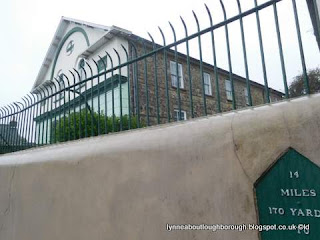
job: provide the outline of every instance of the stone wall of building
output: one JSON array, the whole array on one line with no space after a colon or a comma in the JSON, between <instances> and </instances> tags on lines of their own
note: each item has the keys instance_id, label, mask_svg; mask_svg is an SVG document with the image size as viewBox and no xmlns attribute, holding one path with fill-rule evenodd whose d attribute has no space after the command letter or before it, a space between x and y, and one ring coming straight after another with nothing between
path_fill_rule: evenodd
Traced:
<instances>
[{"instance_id":1,"label":"stone wall of building","mask_svg":"<svg viewBox=\"0 0 320 240\"><path fill-rule=\"evenodd\" d=\"M137 62L138 72L139 97L142 119L146 120L147 99L147 91L149 100L149 113L151 122L156 124L157 108L155 81L155 75L154 56L152 56ZM194 113L194 117L204 116L204 101L202 93L202 84L199 60L190 59L190 72L192 84L192 94ZM164 54L162 52L157 54L156 58L157 64L156 68L158 85L159 107L161 122L167 122L167 111L168 113L166 91ZM190 91L190 87L189 74L187 62L187 57L182 54L178 54L178 63L182 64L183 74L184 88L180 88L181 109L187 112L187 119L191 118ZM178 89L172 86L170 70L170 61L174 61L175 58L172 52L167 52L167 75L169 99L170 118L173 119L174 110L178 110ZM217 113L217 100L214 67L204 63L203 66L203 72L210 74L212 91L212 95L206 95L207 115ZM222 112L228 111L232 110L232 101L227 100L225 84L225 80L229 79L228 71L218 70L218 81L220 96L221 108ZM236 104L237 109L247 107L245 94L246 84L245 79L233 74L233 76ZM264 104L265 100L264 87L251 81L250 86L253 106ZM138 40L135 43L139 57L140 56L152 50L146 42L146 50L145 52L143 46ZM281 93L271 90L270 93L271 102L278 101L282 99ZM133 86L134 76L131 68L131 86ZM134 103L134 90L132 89L131 98ZM147 77L148 91L146 90L145 77Z\"/></svg>"}]
</instances>

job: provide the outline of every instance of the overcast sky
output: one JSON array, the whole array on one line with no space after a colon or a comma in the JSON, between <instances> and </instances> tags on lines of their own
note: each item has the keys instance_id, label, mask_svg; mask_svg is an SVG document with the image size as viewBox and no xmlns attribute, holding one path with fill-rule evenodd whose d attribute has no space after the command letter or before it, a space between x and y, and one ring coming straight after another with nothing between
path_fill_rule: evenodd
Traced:
<instances>
[{"instance_id":1,"label":"overcast sky","mask_svg":"<svg viewBox=\"0 0 320 240\"><path fill-rule=\"evenodd\" d=\"M147 30L151 33L159 44L162 40L157 27L162 27L170 43L173 35L168 24L170 20L176 28L179 39L184 35L183 28L179 17L180 15L186 20L190 33L194 32L196 27L192 13L193 9L197 14L202 28L209 27L208 17L204 7L204 2L210 7L215 22L222 21L221 7L218 0L177 0L173 1L166 0L158 1L142 0L128 1L124 0L112 1L105 1L93 0L89 1L59 0L52 1L40 0L2 0L0 13L1 35L0 75L1 79L0 96L0 106L18 100L30 91L53 37L61 17L64 16L109 26L114 25L127 29L140 36L148 39ZM288 79L289 83L295 75L301 73L301 63L298 50L297 39L292 11L292 0L283 0L278 5ZM269 8L260 13L263 33L263 38L266 55L266 65L270 87L283 91L282 78L274 24L273 7ZM305 54L308 69L320 66L320 56L313 33L311 22L305 0L297 0ZM244 19L250 72L250 79L263 83L256 26L255 15ZM235 73L245 76L244 71L239 28L239 22L229 25L231 44L233 69ZM222 28L216 32L217 42L218 66L228 70L224 29ZM203 36L204 59L212 64L211 45L205 45L210 40L209 36ZM236 14L238 10L235 0L225 0L228 17ZM247 10L254 5L254 0L240 0L243 4L243 10ZM197 46L195 40L191 44L193 57L198 57ZM180 45L178 50L183 52L186 46ZM259 4L267 1L259 0Z\"/></svg>"}]
</instances>

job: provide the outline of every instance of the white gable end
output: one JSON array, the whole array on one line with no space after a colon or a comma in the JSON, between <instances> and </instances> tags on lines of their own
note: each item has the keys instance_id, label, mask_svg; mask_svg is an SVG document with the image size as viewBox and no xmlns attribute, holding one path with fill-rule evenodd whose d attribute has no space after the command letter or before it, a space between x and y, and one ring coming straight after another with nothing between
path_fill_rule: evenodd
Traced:
<instances>
[{"instance_id":1,"label":"white gable end","mask_svg":"<svg viewBox=\"0 0 320 240\"><path fill-rule=\"evenodd\" d=\"M46 56L33 87L33 89L40 85L44 82L49 80L53 80L60 72L66 73L75 68L80 55L94 43L96 42L110 30L110 28L104 26L91 24L84 22L66 18L62 18L59 25L53 40L50 46Z\"/></svg>"}]
</instances>

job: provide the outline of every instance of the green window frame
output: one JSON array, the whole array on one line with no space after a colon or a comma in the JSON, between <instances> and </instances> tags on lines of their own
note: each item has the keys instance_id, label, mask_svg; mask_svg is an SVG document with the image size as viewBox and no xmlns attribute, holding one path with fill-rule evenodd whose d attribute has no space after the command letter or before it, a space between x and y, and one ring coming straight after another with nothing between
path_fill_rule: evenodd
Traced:
<instances>
[{"instance_id":1,"label":"green window frame","mask_svg":"<svg viewBox=\"0 0 320 240\"><path fill-rule=\"evenodd\" d=\"M98 73L103 72L101 71L105 70L105 65L107 68L107 56L102 57L104 58L99 59L97 63L98 65Z\"/></svg>"},{"instance_id":2,"label":"green window frame","mask_svg":"<svg viewBox=\"0 0 320 240\"><path fill-rule=\"evenodd\" d=\"M211 78L209 73L204 72L204 76L203 74L204 80L204 90L206 95L212 96Z\"/></svg>"},{"instance_id":3,"label":"green window frame","mask_svg":"<svg viewBox=\"0 0 320 240\"><path fill-rule=\"evenodd\" d=\"M231 81L229 80L225 80L225 84L226 96L228 101L233 101L232 92L231 85Z\"/></svg>"}]
</instances>

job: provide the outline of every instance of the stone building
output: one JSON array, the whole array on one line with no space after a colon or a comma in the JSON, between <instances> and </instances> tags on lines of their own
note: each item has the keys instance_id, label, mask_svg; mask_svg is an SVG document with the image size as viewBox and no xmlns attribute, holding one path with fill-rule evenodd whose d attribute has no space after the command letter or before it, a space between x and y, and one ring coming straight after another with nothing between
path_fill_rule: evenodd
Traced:
<instances>
[{"instance_id":1,"label":"stone building","mask_svg":"<svg viewBox=\"0 0 320 240\"><path fill-rule=\"evenodd\" d=\"M216 78L213 65L207 63L203 63L203 74L204 88L203 90L200 66L200 61L191 57L189 58L190 66L190 76L187 61L187 56L178 52L178 68L181 103L182 119L186 119L191 118L190 91L190 77L192 86L191 88L194 113L194 117L204 116L204 102L202 93L205 92L205 97L207 114L213 114L217 113L217 99ZM148 91L149 105L149 112L152 123L154 122L157 114L157 101L155 83L155 75L154 58L152 56L147 58L147 73L148 87L149 91L145 90L145 78L144 61L139 61L137 65L138 71L139 91L141 111L142 116L146 116L146 100ZM171 119L178 119L178 102L175 53L172 49L167 52L167 73L170 116ZM161 53L156 56L157 66L156 70L157 76L160 114L161 122L166 122L168 115L166 100L167 100L166 91L164 53ZM221 110L223 112L232 110L233 97L231 90L231 84L229 72L221 68L217 68L217 74L219 90ZM234 85L236 108L243 108L249 106L249 97L246 85L246 79L236 74L232 74ZM259 105L264 104L266 99L264 86L254 81L249 81L252 100L252 105ZM147 52L152 50L152 43L144 39L145 45L142 44L138 36L132 35L127 37L131 43L133 43L137 50L138 56L143 55L145 46ZM270 88L270 102L275 102L283 99L283 93ZM136 102L133 98L131 101L134 107ZM131 79L134 78L133 72L131 72ZM135 96L133 88L131 96ZM132 44L128 46L132 49Z\"/></svg>"},{"instance_id":2,"label":"stone building","mask_svg":"<svg viewBox=\"0 0 320 240\"><path fill-rule=\"evenodd\" d=\"M1 154L13 151L25 149L27 145L31 147L31 143L28 143L26 139L20 135L20 134L17 127L17 123L14 119L9 122L0 124L0 154Z\"/></svg>"},{"instance_id":3,"label":"stone building","mask_svg":"<svg viewBox=\"0 0 320 240\"><path fill-rule=\"evenodd\" d=\"M60 90L60 94L42 101L40 109L35 118L40 132L50 127L51 121L43 121L41 116L49 116L51 120L53 115L62 116L62 112L67 108L67 113L90 107L89 111L100 112L109 116L116 116L129 114L129 109L132 116L139 112L142 121L152 124L159 122L163 123L171 120L192 118L192 112L194 117L203 116L207 108L207 114L217 113L217 82L219 87L221 111L227 111L232 109L233 98L231 90L231 84L228 71L218 68L215 75L214 66L203 62L203 86L200 68L200 61L190 57L190 70L188 67L186 55L178 53L178 65L175 61L175 52L170 49L165 52L167 61L163 61L165 56L163 51L158 52L156 56L156 66L154 56L150 56L129 65L105 74L103 72L124 63L153 49L152 42L135 35L128 31L114 26L110 27L99 25L73 19L62 17L33 87L32 92L43 98L53 92ZM249 105L248 94L246 87L246 79L233 73L232 77L234 84L236 107L241 108ZM250 86L253 105L263 104L265 99L265 90L263 85L250 80ZM276 101L282 99L283 93L270 88L270 101ZM64 88L89 78L87 82L63 92ZM189 101L192 93L192 107ZM179 94L180 101L181 117L179 109ZM100 77L92 77L99 73Z\"/></svg>"}]
</instances>

